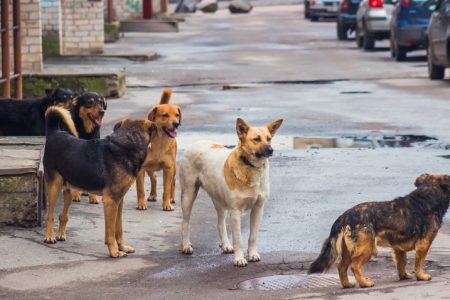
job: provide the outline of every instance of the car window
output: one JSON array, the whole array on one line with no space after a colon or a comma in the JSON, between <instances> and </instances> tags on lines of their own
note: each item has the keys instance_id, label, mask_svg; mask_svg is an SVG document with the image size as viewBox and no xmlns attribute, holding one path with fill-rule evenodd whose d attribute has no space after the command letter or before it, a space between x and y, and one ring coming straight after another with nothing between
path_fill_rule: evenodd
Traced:
<instances>
[{"instance_id":1,"label":"car window","mask_svg":"<svg viewBox=\"0 0 450 300\"><path fill-rule=\"evenodd\" d=\"M426 8L431 11L435 11L437 7L438 0L409 0L416 6L420 6Z\"/></svg>"}]
</instances>

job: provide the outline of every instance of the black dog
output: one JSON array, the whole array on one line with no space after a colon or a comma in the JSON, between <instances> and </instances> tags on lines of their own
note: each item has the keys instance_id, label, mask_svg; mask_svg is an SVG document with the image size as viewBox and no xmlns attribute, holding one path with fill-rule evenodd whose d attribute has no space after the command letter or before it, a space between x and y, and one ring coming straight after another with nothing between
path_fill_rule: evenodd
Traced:
<instances>
[{"instance_id":1,"label":"black dog","mask_svg":"<svg viewBox=\"0 0 450 300\"><path fill-rule=\"evenodd\" d=\"M84 140L78 138L74 123L68 111L59 107L50 107L46 114L47 124L47 136L43 161L48 201L48 211L45 238L45 243L55 243L57 239L63 242L66 238L65 230L68 219L68 211L72 201L70 191L72 187L95 193L103 197L105 220L105 240L111 257L118 257L135 252L133 248L125 245L123 237L122 222L122 216L123 198L133 183L146 158L148 145L155 130L155 125L150 120L123 120L116 125L112 134L103 139ZM59 217L60 223L58 236L53 233L53 215L59 193L64 187L64 208ZM61 131L62 123L69 132Z\"/></svg>"},{"instance_id":2,"label":"black dog","mask_svg":"<svg viewBox=\"0 0 450 300\"><path fill-rule=\"evenodd\" d=\"M36 99L21 100L13 99L0 99L0 136L45 136L45 113L49 106L60 105L68 108L74 97L78 95L69 89L63 88L58 88L53 90L45 90L46 96Z\"/></svg>"}]
</instances>

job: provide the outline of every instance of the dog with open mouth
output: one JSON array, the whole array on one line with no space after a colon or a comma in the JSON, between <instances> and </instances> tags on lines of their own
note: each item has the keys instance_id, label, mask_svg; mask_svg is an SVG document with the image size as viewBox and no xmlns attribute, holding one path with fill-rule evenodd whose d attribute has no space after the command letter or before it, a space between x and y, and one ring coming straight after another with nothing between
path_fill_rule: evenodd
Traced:
<instances>
[{"instance_id":1,"label":"dog with open mouth","mask_svg":"<svg viewBox=\"0 0 450 300\"><path fill-rule=\"evenodd\" d=\"M243 252L241 244L241 214L246 210L251 210L250 219L250 233L248 245L248 261L253 262L260 261L260 256L257 250L256 239L259 226L262 218L264 205L269 196L269 163L268 158L274 153L271 144L271 140L282 124L282 119L274 121L265 126L259 127L253 127L239 117L236 123L236 129L239 140L238 146L234 150L219 144L215 144L205 141L200 141L192 145L184 151L184 156L180 164L181 204L183 213L182 232L182 250L184 254L193 254L193 248L190 241L189 224L192 207L200 187L204 189L213 201L218 217L218 229L223 253L234 253L234 266L244 267L248 264ZM233 246L229 242L226 228L225 217L230 212Z\"/></svg>"},{"instance_id":2,"label":"dog with open mouth","mask_svg":"<svg viewBox=\"0 0 450 300\"><path fill-rule=\"evenodd\" d=\"M163 186L164 184L162 205L164 211L172 211L175 200L176 163L177 145L176 138L178 129L181 124L181 109L177 106L170 103L172 91L168 89L163 91L159 104L153 107L148 114L148 119L156 124L157 132L152 137L151 145L148 150L147 157L142 169L136 180L137 192L137 210L146 210L148 206L145 199L144 180L146 171L151 180L151 192L148 201L157 201L157 179L156 172L163 169Z\"/></svg>"},{"instance_id":3,"label":"dog with open mouth","mask_svg":"<svg viewBox=\"0 0 450 300\"><path fill-rule=\"evenodd\" d=\"M86 92L72 100L70 112L80 139L88 140L100 138L100 130L102 125L105 112L107 108L107 103L105 97L104 97L98 93L92 92ZM72 190L72 197L74 202L80 202L80 192L76 190ZM87 194L89 198L89 203L94 204L99 204L96 195L92 194Z\"/></svg>"}]
</instances>

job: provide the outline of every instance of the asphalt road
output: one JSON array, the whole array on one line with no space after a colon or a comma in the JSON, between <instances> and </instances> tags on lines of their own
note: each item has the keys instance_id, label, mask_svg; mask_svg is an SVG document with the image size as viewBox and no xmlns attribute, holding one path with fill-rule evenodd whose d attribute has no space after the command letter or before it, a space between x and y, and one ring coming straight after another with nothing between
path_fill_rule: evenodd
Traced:
<instances>
[{"instance_id":1,"label":"asphalt road","mask_svg":"<svg viewBox=\"0 0 450 300\"><path fill-rule=\"evenodd\" d=\"M186 145L198 139L209 139L218 143L236 144L235 121L239 115L256 126L280 118L286 119L274 141L275 154L271 161L271 197L267 205L258 241L262 261L240 270L232 266L232 256L222 255L218 246L215 211L206 194L201 192L194 206L192 221L192 239L195 249L194 256L183 256L180 251L180 233L181 211L177 202L174 212L162 212L161 202L150 203L148 211L135 211L135 187L127 194L124 210L124 227L128 243L136 248L136 254L116 261L109 260L103 241L103 207L87 204L87 199L72 205L67 242L48 245L42 243L43 230L0 227L0 251L4 254L0 264L0 298L118 298L163 298L172 299L329 297L338 297L339 286L333 285L323 290L243 291L235 289L241 281L261 276L279 274L304 274L309 262L314 258L336 217L354 204L370 200L387 200L412 192L414 179L423 172L449 173L448 161L440 156L449 154L445 146L450 143L448 81L433 82L427 79L424 51L415 52L405 62L397 63L390 60L387 41L377 43L377 50L369 53L357 49L354 41L337 42L334 22L311 23L302 19L301 6L256 7L250 15L234 16L223 10L211 15L199 13L186 18L178 33L150 34L127 34L117 43L107 45L107 50L126 53L131 49L138 52L156 51L161 58L150 62L135 62L119 59L86 60L66 59L48 62L46 68L83 68L126 67L128 92L124 98L110 100L102 134L107 135L117 120L124 117L146 117L148 109L156 103L163 88L174 88L173 102L182 106L183 120L178 139L180 158ZM372 135L417 134L437 137L438 141L413 148L292 150L293 137L315 135L337 137L345 135L370 136ZM443 258L448 255L449 230L444 226L429 257L438 284L445 285L447 267ZM379 262L371 265L371 276L380 280L380 289L393 289L392 282L399 286L387 254L382 252ZM415 289L413 294L428 293L427 285L403 282L401 291ZM243 220L243 236L248 236L248 215Z\"/></svg>"}]
</instances>

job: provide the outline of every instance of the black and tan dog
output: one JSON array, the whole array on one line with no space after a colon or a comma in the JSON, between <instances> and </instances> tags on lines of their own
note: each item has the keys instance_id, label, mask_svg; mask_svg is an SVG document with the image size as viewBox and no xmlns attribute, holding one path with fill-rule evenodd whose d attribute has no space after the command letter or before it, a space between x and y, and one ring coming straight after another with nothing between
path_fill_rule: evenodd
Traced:
<instances>
[{"instance_id":1,"label":"black and tan dog","mask_svg":"<svg viewBox=\"0 0 450 300\"><path fill-rule=\"evenodd\" d=\"M88 92L76 97L72 100L70 112L76 128L79 138L88 140L100 138L100 130L102 123L102 121L107 105L106 99L100 94L93 92ZM72 190L72 198L74 202L80 202L80 192L76 190ZM88 194L90 204L98 204L97 196L93 194Z\"/></svg>"},{"instance_id":2,"label":"black and tan dog","mask_svg":"<svg viewBox=\"0 0 450 300\"><path fill-rule=\"evenodd\" d=\"M159 105L154 106L148 114L148 119L156 124L157 129L156 133L152 136L151 146L148 150L147 157L142 169L136 180L137 192L137 210L143 210L147 209L145 197L144 184L145 170L151 179L151 191L147 201L156 201L157 197L157 179L156 172L163 169L163 198L162 205L164 211L173 211L172 205L175 201L176 161L177 145L176 139L178 127L181 125L181 111L179 107L170 103L172 91L166 88L162 93Z\"/></svg>"},{"instance_id":3,"label":"black and tan dog","mask_svg":"<svg viewBox=\"0 0 450 300\"><path fill-rule=\"evenodd\" d=\"M422 174L415 182L417 189L405 196L387 202L370 202L359 204L342 214L334 223L331 229L330 235L325 241L319 257L311 265L308 273L320 273L329 269L335 261L339 258L338 270L341 283L344 288L350 288L355 286L348 279L347 271L350 266L357 281L361 287L373 287L374 283L364 277L362 268L372 256L377 255L377 245L384 247L389 247L393 249L393 257L397 267L398 275L401 280L412 278L411 274L406 272L407 256L407 251L415 250L415 275L417 279L426 281L431 279L431 275L424 272L424 262L429 249L440 228L444 215L449 207L450 195L450 179L448 175L437 175Z\"/></svg>"},{"instance_id":4,"label":"black and tan dog","mask_svg":"<svg viewBox=\"0 0 450 300\"><path fill-rule=\"evenodd\" d=\"M63 242L66 238L66 225L68 221L68 211L72 202L70 188L76 188L103 196L105 219L105 241L111 257L118 257L135 252L133 248L125 245L122 227L122 216L123 198L134 181L146 157L148 146L155 128L153 122L146 120L123 120L116 125L112 134L103 139L85 140L77 138L77 132L69 112L60 107L50 107L46 114L47 128L47 136L43 160L48 203L48 212L44 243L54 243L58 240ZM59 216L59 233L55 236L53 229L53 217L58 195L63 189L64 199L64 207L62 212ZM68 131L60 130L62 123Z\"/></svg>"},{"instance_id":5,"label":"black and tan dog","mask_svg":"<svg viewBox=\"0 0 450 300\"><path fill-rule=\"evenodd\" d=\"M69 89L63 88L57 88L53 90L45 90L46 96L36 99L26 99L22 100L14 99L0 99L0 136L45 136L45 113L49 106L60 105L65 107L69 107L74 97L78 95Z\"/></svg>"}]
</instances>

